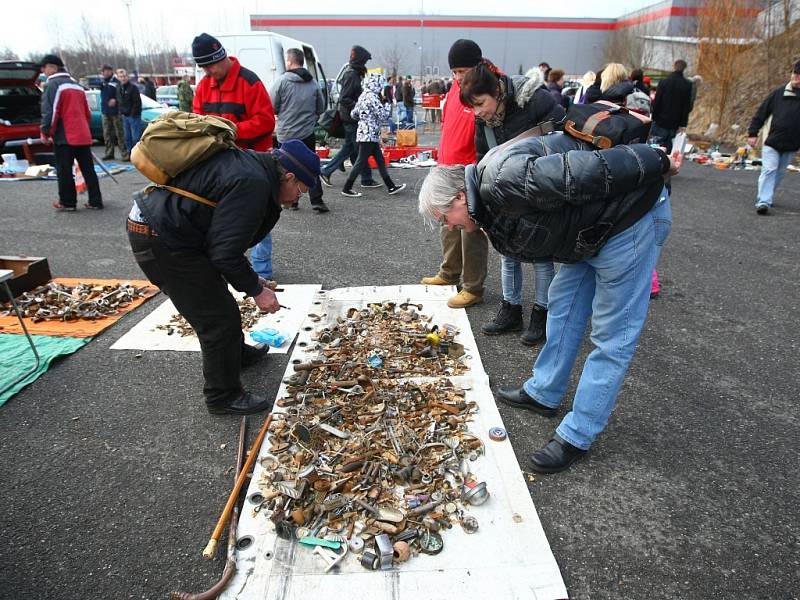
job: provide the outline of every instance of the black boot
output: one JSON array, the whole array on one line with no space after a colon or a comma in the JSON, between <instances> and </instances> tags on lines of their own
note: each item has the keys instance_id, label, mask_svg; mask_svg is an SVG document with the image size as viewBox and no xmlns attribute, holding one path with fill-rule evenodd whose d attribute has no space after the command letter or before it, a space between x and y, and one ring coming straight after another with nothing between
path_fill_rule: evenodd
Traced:
<instances>
[{"instance_id":1,"label":"black boot","mask_svg":"<svg viewBox=\"0 0 800 600\"><path fill-rule=\"evenodd\" d=\"M522 306L510 304L503 299L500 310L493 320L481 327L481 331L487 335L498 335L507 332L517 331L521 330L523 326L522 311Z\"/></svg>"},{"instance_id":2,"label":"black boot","mask_svg":"<svg viewBox=\"0 0 800 600\"><path fill-rule=\"evenodd\" d=\"M531 314L529 325L526 331L520 337L523 344L529 346L533 346L540 342L545 340L546 332L547 309L539 304L534 304Z\"/></svg>"}]
</instances>

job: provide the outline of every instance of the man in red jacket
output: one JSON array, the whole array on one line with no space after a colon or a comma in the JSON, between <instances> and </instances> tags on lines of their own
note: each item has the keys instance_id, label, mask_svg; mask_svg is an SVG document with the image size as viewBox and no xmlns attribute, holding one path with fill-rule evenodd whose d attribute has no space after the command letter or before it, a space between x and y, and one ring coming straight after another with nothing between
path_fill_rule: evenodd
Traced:
<instances>
[{"instance_id":1,"label":"man in red jacket","mask_svg":"<svg viewBox=\"0 0 800 600\"><path fill-rule=\"evenodd\" d=\"M52 205L56 210L64 212L75 212L77 203L77 195L73 173L73 162L77 160L88 189L89 201L84 207L92 209L103 209L103 203L97 176L95 172L91 150L92 138L89 126L91 115L84 89L68 73L61 58L55 55L46 55L41 62L42 71L47 78L47 82L41 101L42 105L41 138L44 143L53 143L57 170L59 200Z\"/></svg>"},{"instance_id":2,"label":"man in red jacket","mask_svg":"<svg viewBox=\"0 0 800 600\"><path fill-rule=\"evenodd\" d=\"M245 149L252 149L264 152L272 149L272 134L275 127L275 118L273 106L265 87L257 75L248 69L241 66L236 58L228 56L225 49L218 40L209 34L204 33L194 38L192 48L193 57L197 65L203 69L206 75L197 86L193 102L193 110L196 114L221 116L234 122L237 127L237 145Z\"/></svg>"},{"instance_id":3,"label":"man in red jacket","mask_svg":"<svg viewBox=\"0 0 800 600\"><path fill-rule=\"evenodd\" d=\"M482 50L473 40L459 39L452 45L448 57L454 80L445 100L442 118L442 131L438 159L440 165L467 165L476 162L475 137L475 118L470 108L463 105L460 99L460 84L465 74L482 59ZM470 232L458 229L451 230L442 225L440 232L443 255L443 261L436 276L423 278L421 283L428 285L457 285L463 279L462 289L457 295L449 299L448 306L455 308L464 308L482 301L483 288L488 266L488 240L481 230Z\"/></svg>"},{"instance_id":4,"label":"man in red jacket","mask_svg":"<svg viewBox=\"0 0 800 600\"><path fill-rule=\"evenodd\" d=\"M264 85L255 73L240 65L236 58L228 56L225 49L217 39L205 32L193 39L192 48L193 58L198 66L202 67L206 75L196 87L193 103L193 112L197 114L221 116L234 122L237 127L236 145L244 149L253 149L264 153L273 149L272 136L276 123L274 109L269 95ZM272 237L270 233L252 249L251 256L256 273L266 279L272 279Z\"/></svg>"}]
</instances>

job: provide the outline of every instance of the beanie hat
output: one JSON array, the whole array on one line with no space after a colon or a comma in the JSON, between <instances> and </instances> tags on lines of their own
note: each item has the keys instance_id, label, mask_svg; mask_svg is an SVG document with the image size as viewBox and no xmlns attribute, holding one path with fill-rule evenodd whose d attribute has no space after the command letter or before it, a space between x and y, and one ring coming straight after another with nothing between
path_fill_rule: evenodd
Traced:
<instances>
[{"instance_id":1,"label":"beanie hat","mask_svg":"<svg viewBox=\"0 0 800 600\"><path fill-rule=\"evenodd\" d=\"M482 58L482 52L480 47L474 41L465 39L458 39L451 47L448 54L448 61L451 69L458 68L474 68Z\"/></svg>"},{"instance_id":2,"label":"beanie hat","mask_svg":"<svg viewBox=\"0 0 800 600\"><path fill-rule=\"evenodd\" d=\"M213 64L222 60L227 56L226 50L216 38L206 33L203 33L193 39L192 46L192 55L195 62L198 66L205 66Z\"/></svg>"},{"instance_id":3,"label":"beanie hat","mask_svg":"<svg viewBox=\"0 0 800 600\"><path fill-rule=\"evenodd\" d=\"M307 147L301 140L295 139L291 139L282 143L280 147L273 151L273 155L284 168L289 172L294 174L296 178L310 188L314 188L318 183L320 172L320 159L318 155Z\"/></svg>"},{"instance_id":4,"label":"beanie hat","mask_svg":"<svg viewBox=\"0 0 800 600\"><path fill-rule=\"evenodd\" d=\"M793 69L793 73L798 74L800 74L800 61L798 61L794 64Z\"/></svg>"},{"instance_id":5,"label":"beanie hat","mask_svg":"<svg viewBox=\"0 0 800 600\"><path fill-rule=\"evenodd\" d=\"M40 63L40 66L43 66L47 64L51 64L55 65L60 68L64 68L65 66L62 60L58 55L49 54L44 56Z\"/></svg>"}]
</instances>

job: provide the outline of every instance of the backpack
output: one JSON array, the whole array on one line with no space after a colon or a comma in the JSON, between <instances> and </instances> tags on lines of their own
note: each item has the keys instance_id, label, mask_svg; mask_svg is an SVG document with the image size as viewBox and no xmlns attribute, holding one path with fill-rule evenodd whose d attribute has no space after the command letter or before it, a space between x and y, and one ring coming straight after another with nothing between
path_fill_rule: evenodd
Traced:
<instances>
[{"instance_id":1,"label":"backpack","mask_svg":"<svg viewBox=\"0 0 800 600\"><path fill-rule=\"evenodd\" d=\"M156 184L164 185L179 174L192 166L209 158L220 151L235 148L236 125L227 119L209 115L200 115L177 111L171 111L161 116L148 125L140 140L134 147L131 153L131 161L139 171Z\"/></svg>"},{"instance_id":2,"label":"backpack","mask_svg":"<svg viewBox=\"0 0 800 600\"><path fill-rule=\"evenodd\" d=\"M649 135L651 124L651 119L643 115L608 101L599 101L589 104L571 104L564 121L564 131L571 136L591 144L601 149L606 149L619 145L638 143L646 143Z\"/></svg>"}]
</instances>

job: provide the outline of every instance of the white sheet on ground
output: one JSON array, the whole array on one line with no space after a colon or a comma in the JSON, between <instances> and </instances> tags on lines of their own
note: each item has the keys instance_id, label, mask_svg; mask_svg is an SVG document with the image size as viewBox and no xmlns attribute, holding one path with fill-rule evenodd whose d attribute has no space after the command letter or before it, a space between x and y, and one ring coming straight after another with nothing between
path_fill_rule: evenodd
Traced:
<instances>
[{"instance_id":1,"label":"white sheet on ground","mask_svg":"<svg viewBox=\"0 0 800 600\"><path fill-rule=\"evenodd\" d=\"M177 312L171 300L167 299L112 345L111 349L141 350L200 351L199 339L195 335L182 337L177 331L170 336L165 330L156 328L160 325L166 325ZM315 313L311 309L316 293L322 286L307 284L289 284L280 286L284 291L276 293L279 303L290 308L271 315L263 315L251 330L259 330L267 328L273 328L287 335L287 340L278 348L271 348L270 353L287 353L303 321L308 318L308 312ZM237 300L243 298L244 294L229 288ZM256 344L246 332L245 341L251 345Z\"/></svg>"},{"instance_id":2,"label":"white sheet on ground","mask_svg":"<svg viewBox=\"0 0 800 600\"><path fill-rule=\"evenodd\" d=\"M481 408L469 428L485 442L486 454L471 465L479 480L486 481L491 497L485 504L468 510L481 524L478 533L468 535L457 526L443 532L444 550L436 556L419 555L389 571L370 571L363 568L353 554L345 558L340 568L325 575L323 561L309 549L276 536L273 525L264 512L254 513L251 496L258 492L263 468L257 460L237 532L238 540L251 535L254 541L245 549L237 552L237 573L220 598L226 600L296 599L348 597L395 600L487 598L553 600L567 598L567 591L509 441L495 442L488 438L489 428L503 425L484 371L466 313L463 309L449 309L445 301L456 292L453 287L405 286L346 288L316 292L323 310L313 312L325 316L321 321L304 323L286 372L287 378L292 372L293 362L306 362L314 357L312 333L351 307L361 307L370 302L409 300L423 304L422 313L434 316L434 323L449 323L461 328L457 340L465 346L471 371L452 380L468 390L466 399L476 401ZM251 418L252 430L260 428L263 420ZM259 456L265 456L270 445L265 441ZM220 543L221 553L227 545Z\"/></svg>"}]
</instances>

